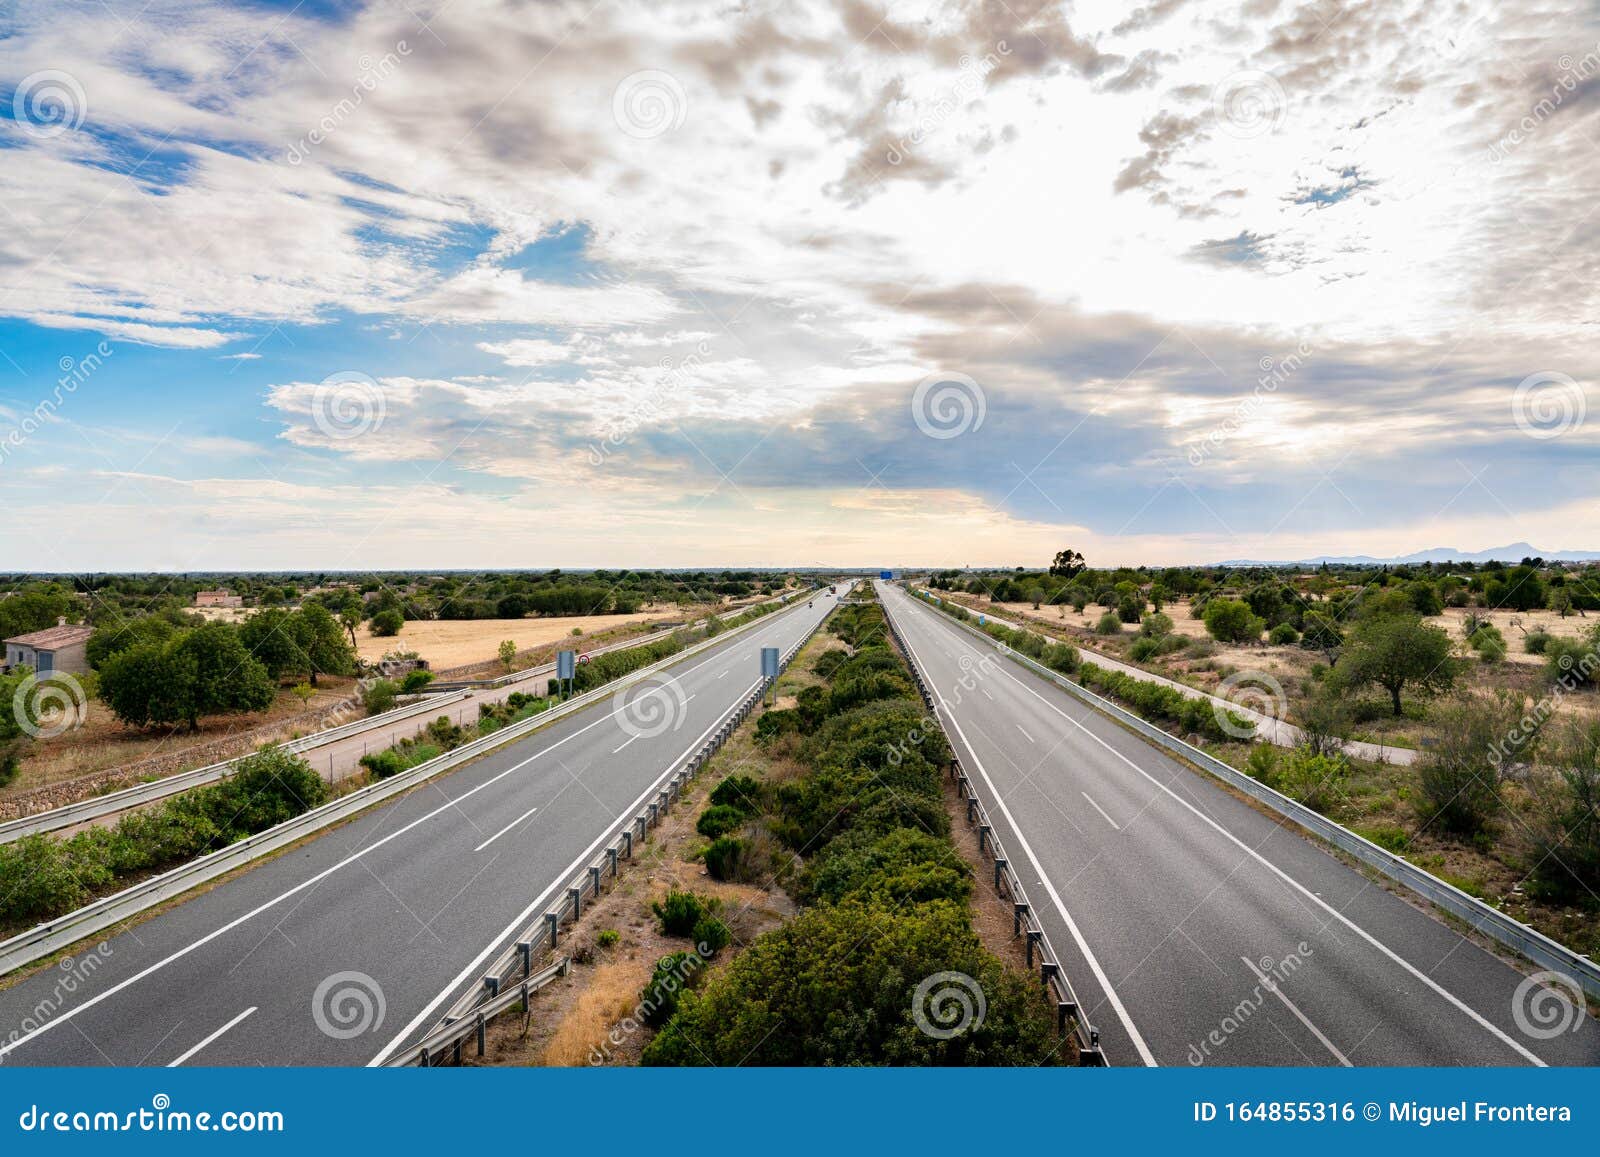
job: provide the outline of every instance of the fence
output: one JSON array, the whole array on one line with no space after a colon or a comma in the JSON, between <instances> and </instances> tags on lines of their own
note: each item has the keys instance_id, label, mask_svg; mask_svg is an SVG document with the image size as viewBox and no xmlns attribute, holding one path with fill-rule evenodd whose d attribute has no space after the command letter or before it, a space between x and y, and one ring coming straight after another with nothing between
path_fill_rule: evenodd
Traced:
<instances>
[{"instance_id":1,"label":"fence","mask_svg":"<svg viewBox=\"0 0 1600 1157\"><path fill-rule=\"evenodd\" d=\"M1085 703L1130 728L1168 752L1205 771L1373 869L1504 946L1542 967L1562 973L1576 981L1591 998L1600 999L1600 965L1364 838L1292 798L1281 793L1009 647L1002 653ZM949 621L994 647L991 636L948 614Z\"/></svg>"},{"instance_id":2,"label":"fence","mask_svg":"<svg viewBox=\"0 0 1600 1157\"><path fill-rule=\"evenodd\" d=\"M556 888L560 899L527 928L489 967L477 984L463 993L435 1029L385 1063L392 1067L426 1066L460 1062L464 1043L475 1039L477 1056L485 1055L487 1021L520 1005L526 1012L528 995L566 973L571 961L564 957L537 971L534 962L557 948L563 924L575 924L582 916L585 905L600 897L606 881L616 881L624 861L632 860L636 848L662 820L685 787L747 719L767 689L763 683L731 707L702 746L658 782L650 799L639 810L622 816L606 834L610 842ZM826 615L779 658L781 673L827 619Z\"/></svg>"},{"instance_id":3,"label":"fence","mask_svg":"<svg viewBox=\"0 0 1600 1157\"><path fill-rule=\"evenodd\" d=\"M1032 970L1037 953L1041 981L1056 1000L1058 1030L1065 1032L1070 1022L1077 1038L1080 1067L1106 1067L1108 1063L1101 1047L1098 1031L1092 1028L1034 910L970 778L961 767L958 757L953 756L949 771L966 806L966 821L977 830L979 858L986 855L993 861L993 883L996 893L1012 903L1014 937L1026 936L1025 953L1027 966ZM918 689L933 719L939 718L936 701L887 607L884 607L889 628L908 663Z\"/></svg>"},{"instance_id":4,"label":"fence","mask_svg":"<svg viewBox=\"0 0 1600 1157\"><path fill-rule=\"evenodd\" d=\"M0 975L42 958L252 861L342 820L557 719L576 712L672 664L733 637L718 635L510 726L481 737L391 777L365 787L262 832L218 850L0 942ZM734 629L737 633L767 620L768 616Z\"/></svg>"}]
</instances>

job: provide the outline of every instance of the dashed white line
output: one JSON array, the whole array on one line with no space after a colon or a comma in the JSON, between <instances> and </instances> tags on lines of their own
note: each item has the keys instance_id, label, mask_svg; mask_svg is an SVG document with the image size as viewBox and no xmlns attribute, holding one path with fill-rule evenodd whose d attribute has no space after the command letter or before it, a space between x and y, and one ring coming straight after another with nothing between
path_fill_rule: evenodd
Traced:
<instances>
[{"instance_id":1,"label":"dashed white line","mask_svg":"<svg viewBox=\"0 0 1600 1157\"><path fill-rule=\"evenodd\" d=\"M1016 726L1018 731L1032 744L1036 742L1030 734L1018 724Z\"/></svg>"},{"instance_id":2,"label":"dashed white line","mask_svg":"<svg viewBox=\"0 0 1600 1157\"><path fill-rule=\"evenodd\" d=\"M472 850L475 852L479 852L519 825L538 811L539 807L534 807L508 824Z\"/></svg>"},{"instance_id":3,"label":"dashed white line","mask_svg":"<svg viewBox=\"0 0 1600 1157\"><path fill-rule=\"evenodd\" d=\"M1088 803L1116 830L1121 831L1120 827L1100 805L1091 797L1085 792L1080 792Z\"/></svg>"},{"instance_id":4,"label":"dashed white line","mask_svg":"<svg viewBox=\"0 0 1600 1157\"><path fill-rule=\"evenodd\" d=\"M1257 968L1256 964L1247 957L1240 957L1261 984L1274 994L1285 1006L1319 1041L1338 1061L1344 1067L1354 1067L1348 1059L1327 1037L1280 989L1276 980L1270 979Z\"/></svg>"},{"instance_id":5,"label":"dashed white line","mask_svg":"<svg viewBox=\"0 0 1600 1157\"><path fill-rule=\"evenodd\" d=\"M612 752L614 754L618 753L640 738L641 734L635 734L618 747L613 749Z\"/></svg>"},{"instance_id":6,"label":"dashed white line","mask_svg":"<svg viewBox=\"0 0 1600 1157\"><path fill-rule=\"evenodd\" d=\"M258 1010L258 1006L252 1006L244 1011L203 1039L171 1062L165 1067L178 1067Z\"/></svg>"}]
</instances>

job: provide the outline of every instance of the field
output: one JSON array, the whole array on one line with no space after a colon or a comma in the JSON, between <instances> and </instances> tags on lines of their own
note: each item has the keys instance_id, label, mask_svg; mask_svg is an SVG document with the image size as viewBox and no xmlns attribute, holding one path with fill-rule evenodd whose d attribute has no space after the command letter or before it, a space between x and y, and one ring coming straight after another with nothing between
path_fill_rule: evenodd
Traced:
<instances>
[{"instance_id":1,"label":"field","mask_svg":"<svg viewBox=\"0 0 1600 1157\"><path fill-rule=\"evenodd\" d=\"M495 659L500 642L510 638L520 651L570 638L575 627L587 637L624 625L683 620L704 615L709 608L650 605L636 614L511 619L419 620L406 622L397 637L374 637L364 624L357 632L357 649L362 658L372 663L393 651L416 651L436 671Z\"/></svg>"}]
</instances>

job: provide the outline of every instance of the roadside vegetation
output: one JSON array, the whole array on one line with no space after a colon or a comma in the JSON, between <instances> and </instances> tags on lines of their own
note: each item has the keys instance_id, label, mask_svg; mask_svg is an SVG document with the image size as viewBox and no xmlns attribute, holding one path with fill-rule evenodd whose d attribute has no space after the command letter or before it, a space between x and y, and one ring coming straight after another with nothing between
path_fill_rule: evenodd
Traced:
<instances>
[{"instance_id":1,"label":"roadside vegetation","mask_svg":"<svg viewBox=\"0 0 1600 1157\"><path fill-rule=\"evenodd\" d=\"M698 819L708 873L717 880L780 881L802 908L792 920L746 944L729 963L708 968L672 994L671 1012L643 1054L643 1063L656 1065L981 1064L1049 1064L1064 1050L1040 987L986 950L974 931L968 904L974 887L970 869L952 844L940 777L949 754L936 724L926 718L904 663L888 643L882 610L873 604L840 608L829 629L845 646L820 652L793 706L763 712L756 722L756 742L770 758L792 769L781 779L728 776L715 787ZM983 1022L943 1040L919 1029L915 999L919 984L940 973L960 973L976 982L987 1000ZM659 977L642 994L654 1002ZM715 909L694 919L721 919Z\"/></svg>"},{"instance_id":2,"label":"roadside vegetation","mask_svg":"<svg viewBox=\"0 0 1600 1157\"><path fill-rule=\"evenodd\" d=\"M218 782L173 797L150 808L126 813L111 827L91 826L67 838L40 833L0 846L0 930L9 933L67 913L147 876L223 847L299 815L327 801L329 790L324 780L304 760L273 746L241 760L232 773Z\"/></svg>"},{"instance_id":3,"label":"roadside vegetation","mask_svg":"<svg viewBox=\"0 0 1600 1157\"><path fill-rule=\"evenodd\" d=\"M1211 753L1581 952L1600 951L1600 621L1600 568L1527 559L1518 565L1427 564L1407 567L1189 568L935 574L928 583L958 614L1001 613L1049 636L1212 694L1243 688L1247 705L1279 715L1303 729L1306 743L1293 751L1239 742L1208 724L1195 706L1167 702L1179 693L1106 672L1091 656L1080 665L1080 681L1206 745ZM1409 763L1367 761L1344 746L1354 739L1408 750ZM1137 633L1124 631L1123 612L1136 612ZM1100 630L1106 615L1123 624L1114 635Z\"/></svg>"}]
</instances>

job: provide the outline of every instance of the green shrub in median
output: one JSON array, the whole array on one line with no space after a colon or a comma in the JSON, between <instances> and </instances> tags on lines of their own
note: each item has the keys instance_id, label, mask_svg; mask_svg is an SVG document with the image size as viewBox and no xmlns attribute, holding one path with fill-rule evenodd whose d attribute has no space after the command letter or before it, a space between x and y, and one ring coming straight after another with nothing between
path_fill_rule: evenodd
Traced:
<instances>
[{"instance_id":1,"label":"green shrub in median","mask_svg":"<svg viewBox=\"0 0 1600 1157\"><path fill-rule=\"evenodd\" d=\"M1224 728L1214 704L1206 698L1187 696L1174 688L1113 671L1086 662L1080 665L1080 682L1085 686L1122 700L1137 714L1150 721L1175 723L1187 731L1220 740L1251 737L1255 724L1234 712L1225 712L1229 727Z\"/></svg>"},{"instance_id":2,"label":"green shrub in median","mask_svg":"<svg viewBox=\"0 0 1600 1157\"><path fill-rule=\"evenodd\" d=\"M713 840L736 830L744 824L747 818L746 813L735 807L727 805L714 805L701 814L695 827L699 834Z\"/></svg>"}]
</instances>

